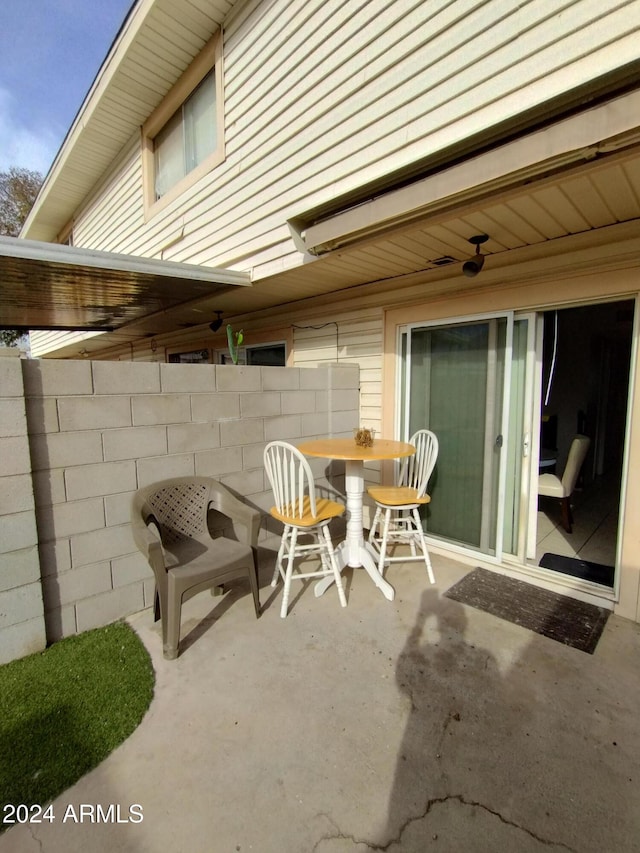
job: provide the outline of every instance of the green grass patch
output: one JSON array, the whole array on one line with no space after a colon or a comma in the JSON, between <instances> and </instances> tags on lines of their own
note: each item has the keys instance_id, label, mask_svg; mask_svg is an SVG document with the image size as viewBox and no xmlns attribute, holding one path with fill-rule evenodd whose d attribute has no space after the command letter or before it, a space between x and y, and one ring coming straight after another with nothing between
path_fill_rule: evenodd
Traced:
<instances>
[{"instance_id":1,"label":"green grass patch","mask_svg":"<svg viewBox=\"0 0 640 853\"><path fill-rule=\"evenodd\" d=\"M43 805L55 798L98 764L133 732L141 721L152 699L155 679L150 657L136 633L123 621L59 641L43 652L0 666L0 804ZM3 828L0 816L0 833Z\"/></svg>"}]
</instances>

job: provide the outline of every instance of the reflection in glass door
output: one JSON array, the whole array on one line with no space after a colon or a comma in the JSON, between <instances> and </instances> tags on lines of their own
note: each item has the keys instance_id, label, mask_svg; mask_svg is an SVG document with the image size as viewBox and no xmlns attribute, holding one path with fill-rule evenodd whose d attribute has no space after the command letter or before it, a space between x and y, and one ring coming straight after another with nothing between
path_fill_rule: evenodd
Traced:
<instances>
[{"instance_id":1,"label":"reflection in glass door","mask_svg":"<svg viewBox=\"0 0 640 853\"><path fill-rule=\"evenodd\" d=\"M402 331L401 433L406 439L417 429L426 427L434 431L439 439L439 457L429 488L432 499L425 512L425 529L429 535L500 559L503 549L513 553L518 549L520 473L522 447L522 396L515 392L523 385L526 350L526 320L514 324L511 314L467 323L444 324L407 328Z\"/></svg>"}]
</instances>

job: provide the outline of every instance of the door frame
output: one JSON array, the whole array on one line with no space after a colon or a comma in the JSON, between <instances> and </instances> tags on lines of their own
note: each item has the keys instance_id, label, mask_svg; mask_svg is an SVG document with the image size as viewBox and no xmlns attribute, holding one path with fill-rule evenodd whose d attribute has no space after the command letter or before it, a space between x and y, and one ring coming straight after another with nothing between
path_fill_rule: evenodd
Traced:
<instances>
[{"instance_id":1,"label":"door frame","mask_svg":"<svg viewBox=\"0 0 640 853\"><path fill-rule=\"evenodd\" d=\"M573 300L568 303L538 305L530 310L518 309L439 317L397 324L396 329L396 354L395 377L396 400L401 399L404 383L403 375L410 367L402 362L401 337L412 329L458 325L510 317L509 329L512 333L512 323L520 319L528 319L528 330L524 424L529 426L523 437L523 462L520 486L520 515L517 554L503 553L502 542L494 555L426 535L431 546L464 559L472 558L490 566L495 565L527 575L551 588L563 586L569 594L603 603L619 600L621 579L620 569L624 539L624 520L629 471L630 442L640 330L640 292L635 294ZM537 475L540 450L540 418L542 395L542 352L543 330L542 317L545 312L590 306L614 302L634 302L634 312L623 458L621 477L615 564L614 585L611 590L557 574L531 564L535 556L537 529ZM406 421L400 405L394 405L394 427L396 436L401 438L401 423ZM499 507L504 512L504 481L499 496ZM501 478L506 475L506 464L500 462ZM508 413L503 405L503 426Z\"/></svg>"},{"instance_id":2,"label":"door frame","mask_svg":"<svg viewBox=\"0 0 640 853\"><path fill-rule=\"evenodd\" d=\"M628 486L630 447L635 389L637 374L636 370L640 329L640 294L628 296L622 295L612 298L591 299L583 301L573 301L569 304L554 304L537 308L532 314L536 324L536 360L535 379L531 425L533 445L528 488L530 505L527 529L527 542L525 571L534 573L537 578L541 572L548 579L562 582L562 586L568 586L572 593L590 593L608 600L618 601L620 596L622 549L624 541L624 529L626 498ZM532 565L530 561L536 559L537 532L537 472L540 449L540 436L543 387L543 340L544 330L543 315L548 312L568 310L622 302L633 303L634 311L630 343L629 372L625 417L624 442L620 472L620 484L613 587L608 588Z\"/></svg>"},{"instance_id":3,"label":"door frame","mask_svg":"<svg viewBox=\"0 0 640 853\"><path fill-rule=\"evenodd\" d=\"M392 435L396 424L399 389L397 382L398 358L398 329L409 324L425 325L435 320L447 322L479 316L499 309L536 312L612 302L631 301L635 306L625 444L621 489L621 503L614 589L569 586L559 577L551 577L549 571L511 561L506 554L498 570L515 578L526 579L542 587L611 609L628 619L640 622L640 540L635 534L635 521L640 504L640 442L635 440L640 424L640 341L640 281L636 255L624 254L624 261L613 267L605 260L590 256L588 268L583 264L581 255L569 250L561 256L561 263L551 262L545 266L512 264L484 288L478 289L460 276L445 281L442 289L429 290L429 276L404 289L402 298L387 302L383 309L382 384L381 424L383 430ZM484 565L494 569L496 562L434 540L431 550L469 565ZM383 464L381 475L391 477L391 469ZM640 245L640 238L635 236L633 246L637 249Z\"/></svg>"}]
</instances>

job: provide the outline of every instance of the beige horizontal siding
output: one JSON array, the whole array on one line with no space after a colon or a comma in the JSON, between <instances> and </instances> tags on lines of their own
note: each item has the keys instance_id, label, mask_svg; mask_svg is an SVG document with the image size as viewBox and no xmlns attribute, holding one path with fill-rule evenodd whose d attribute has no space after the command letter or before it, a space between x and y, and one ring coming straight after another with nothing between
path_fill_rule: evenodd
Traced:
<instances>
[{"instance_id":1,"label":"beige horizontal siding","mask_svg":"<svg viewBox=\"0 0 640 853\"><path fill-rule=\"evenodd\" d=\"M307 202L323 201L318 194L329 186L334 193L339 180L353 179L352 186L362 182L363 176L375 167L381 175L390 165L390 140L400 132L403 149L414 132L422 101L428 105L428 130L431 136L438 127L433 105L433 82L426 86L423 76L421 93L416 90L416 74L408 80L404 68L393 66L393 53L389 73L395 82L396 90L385 88L382 77L374 74L364 86L358 86L354 55L342 70L342 78L352 89L347 100L338 100L340 92L332 80L328 86L337 103L330 112L322 113L322 84L326 82L318 65L310 69L303 65L297 69L295 78L304 80L310 91L310 103L294 99L278 89L278 85L271 85L272 96L280 105L277 113L266 113L264 119L250 111L252 98L259 88L254 73L242 99L243 108L253 120L249 121L247 141L242 146L242 183L235 182L233 188L235 209L229 211L229 218L234 215L242 219L245 226L244 234L251 245L256 235L250 226L251 218L250 205L259 210L262 228L268 221L269 205L295 203L294 194L313 188L313 195ZM448 88L442 104L450 111L454 109L455 89L448 65L442 76ZM227 70L229 115L233 115L233 54L230 50ZM288 53L297 49L294 34L285 33L271 40L270 45L281 43ZM485 38L476 41L487 46L485 53L477 59L476 78L480 67L485 68L487 55L495 48L495 39ZM239 140L238 121L233 121L233 135L229 135L228 150L230 159ZM571 18L572 33L576 35L589 17L585 14ZM511 29L505 50L511 49L511 64L523 54L512 47L514 33ZM511 86L521 87L522 81L508 64ZM479 106L477 89L474 84L470 108L477 112ZM562 27L555 26L544 37L562 37ZM290 193L283 198L277 189L287 179ZM560 51L564 66L572 54L564 45ZM384 158L376 157L372 145L384 145ZM428 68L419 64L419 54L411 54L412 68ZM244 190L252 186L250 199L238 208L238 199L246 198ZM233 245L221 241L220 249L233 255ZM479 119L474 114L470 119L478 127L486 122L486 115ZM586 9L596 15L594 4L574 4ZM227 205L221 188L219 214ZM376 46L385 55L386 35ZM540 41L533 41L531 51L538 56ZM493 99L500 90L492 86L486 88ZM353 51L361 42L352 37L349 45ZM466 52L464 58L458 55L458 61L473 64ZM445 57L450 64L450 41L446 44ZM582 40L582 33L579 38L581 52L590 40ZM472 24L465 20L465 41ZM308 62L317 61L317 52L312 52ZM535 76L539 77L541 66L538 58ZM360 158L351 170L348 162ZM328 62L334 63L335 55L332 50ZM393 4L394 10L404 4ZM393 122L394 113L400 120ZM512 26L518 24L518 20L512 20ZM243 192L236 194L239 185ZM270 76L266 82L274 84Z\"/></svg>"},{"instance_id":2,"label":"beige horizontal siding","mask_svg":"<svg viewBox=\"0 0 640 853\"><path fill-rule=\"evenodd\" d=\"M360 367L360 423L381 431L383 326L383 312L365 309L359 312L338 313L326 325L320 322L309 323L310 328L304 328L304 323L297 323L294 327L294 364L299 367L314 366L337 361L341 363L357 363ZM380 465L376 461L365 469L365 480L368 484L380 481Z\"/></svg>"},{"instance_id":3,"label":"beige horizontal siding","mask_svg":"<svg viewBox=\"0 0 640 853\"><path fill-rule=\"evenodd\" d=\"M145 255L139 249L139 242L133 238L133 229L144 225L142 195L140 190L142 177L138 143L132 143L123 155L122 165L106 179L87 206L83 216L78 218L73 227L74 244L84 247L116 252L140 254Z\"/></svg>"},{"instance_id":4,"label":"beige horizontal siding","mask_svg":"<svg viewBox=\"0 0 640 853\"><path fill-rule=\"evenodd\" d=\"M62 346L65 346L75 342L79 344L96 333L74 332L57 331L30 331L30 349L32 358L38 358Z\"/></svg>"},{"instance_id":5,"label":"beige horizontal siding","mask_svg":"<svg viewBox=\"0 0 640 853\"><path fill-rule=\"evenodd\" d=\"M288 219L448 145L635 58L640 14L639 1L604 4L590 0L550 3L501 2L489 4L475 0L406 0L344 3L339 0L274 1L241 8L227 23L225 34L226 161L145 225L141 218L140 166L129 158L101 190L109 198L91 204L79 215L76 228L82 245L158 257L179 226L182 239L166 249L165 258L252 270L256 279L299 263L286 223ZM176 47L197 37L188 22L174 34ZM148 34L139 51L158 50L161 44ZM180 71L171 61L172 46L167 44L167 75ZM170 10L159 3L154 14L168 16Z\"/></svg>"}]
</instances>

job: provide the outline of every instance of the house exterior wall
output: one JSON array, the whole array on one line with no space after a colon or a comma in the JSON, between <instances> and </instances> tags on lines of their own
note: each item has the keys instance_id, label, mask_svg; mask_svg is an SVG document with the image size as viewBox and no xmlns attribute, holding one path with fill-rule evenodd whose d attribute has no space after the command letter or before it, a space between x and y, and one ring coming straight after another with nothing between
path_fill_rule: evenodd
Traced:
<instances>
[{"instance_id":1,"label":"house exterior wall","mask_svg":"<svg viewBox=\"0 0 640 853\"><path fill-rule=\"evenodd\" d=\"M363 306L357 311L334 310L331 314L334 320L322 320L322 314L310 327L294 322L293 353L294 364L300 367L334 363L358 365L360 369L360 422L380 430L381 382L381 358L383 331L383 311L379 308Z\"/></svg>"},{"instance_id":2,"label":"house exterior wall","mask_svg":"<svg viewBox=\"0 0 640 853\"><path fill-rule=\"evenodd\" d=\"M237 4L224 25L225 161L152 218L145 222L140 135L136 132L73 220L73 243L83 247L249 271L254 281L304 263L288 224L358 188L448 150L470 138L513 121L529 110L541 110L568 91L637 59L640 0L602 4L587 0L549 3L507 1L489 4L475 0L405 0L344 3L273 0ZM32 332L32 352L37 358L56 348L61 341L60 332Z\"/></svg>"},{"instance_id":3,"label":"house exterior wall","mask_svg":"<svg viewBox=\"0 0 640 853\"><path fill-rule=\"evenodd\" d=\"M108 623L152 604L153 575L134 545L129 524L130 501L135 489L162 478L185 475L213 476L265 513L262 538L272 532L267 515L271 497L261 457L266 442L273 439L300 440L329 435L349 435L358 422L359 372L357 365L332 365L315 369L48 360L1 359L2 395L0 402L0 475L4 487L0 523L3 532L0 556L0 646L5 661L44 647L45 643ZM323 480L327 460L317 459L313 466L319 480Z\"/></svg>"},{"instance_id":4,"label":"house exterior wall","mask_svg":"<svg viewBox=\"0 0 640 853\"><path fill-rule=\"evenodd\" d=\"M335 311L330 315L335 319L324 322L320 319L307 328L299 322L294 325L293 354L293 364L300 367L325 365L334 362L343 365L358 365L360 373L359 424L373 428L381 435L382 371L383 311L379 308L367 308L363 306L360 311ZM380 462L373 461L364 465L365 486L380 483ZM366 527L370 519L370 501L365 497L364 517Z\"/></svg>"},{"instance_id":5,"label":"house exterior wall","mask_svg":"<svg viewBox=\"0 0 640 853\"><path fill-rule=\"evenodd\" d=\"M640 25L640 0L600 3L591 0L551 3L505 1L488 4L479 0L406 0L342 3L319 0L275 0L238 4L224 25L225 161L173 203L145 223L143 209L140 140L137 134L74 222L74 239L77 245L252 271L254 281L301 262L286 221L435 154L564 96L566 92L637 59L637 32Z\"/></svg>"}]
</instances>

